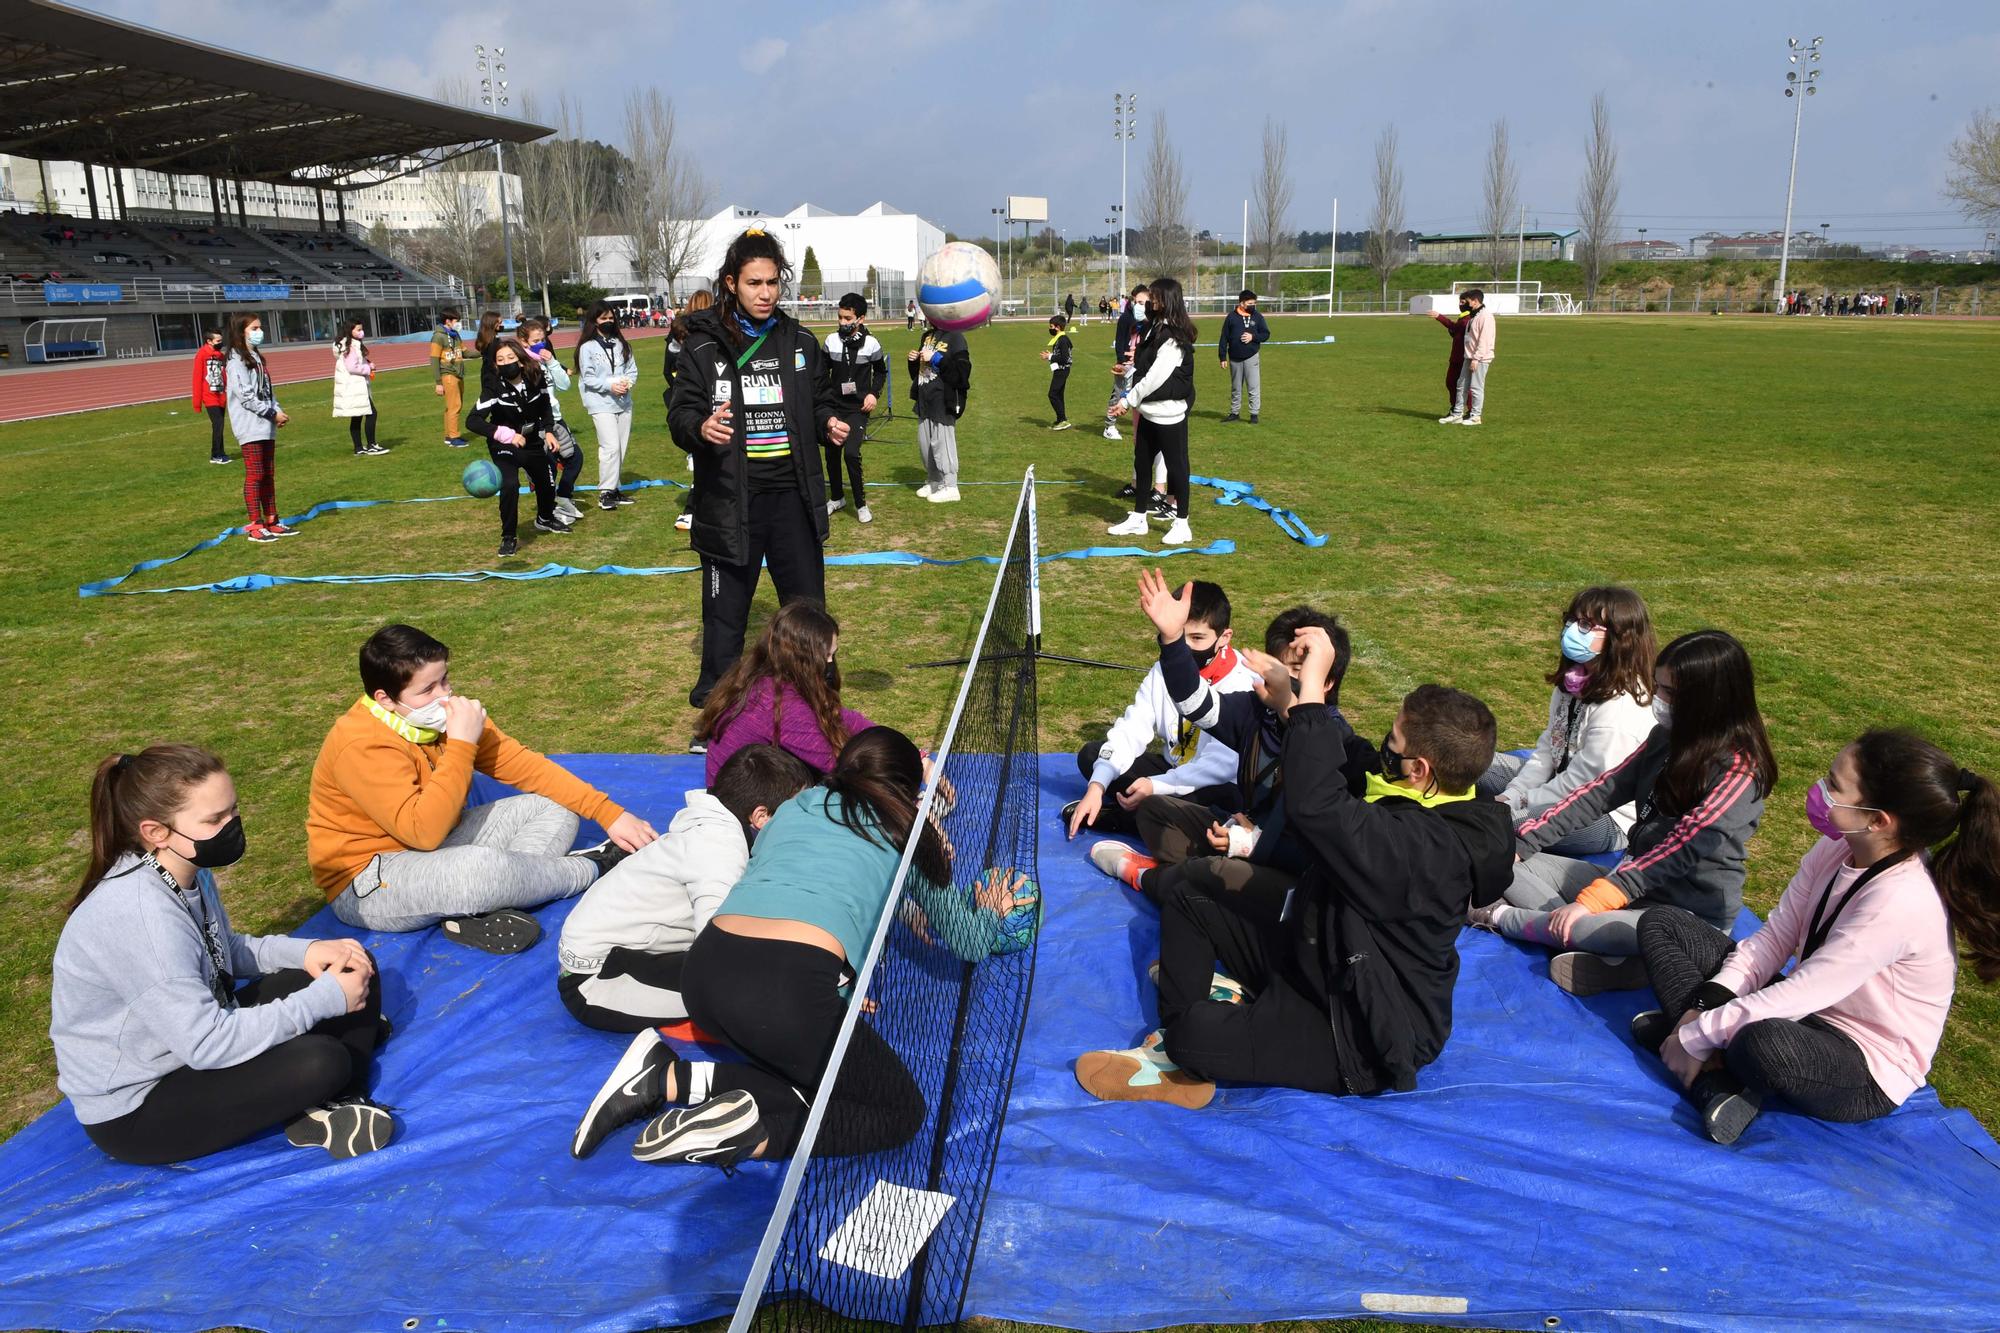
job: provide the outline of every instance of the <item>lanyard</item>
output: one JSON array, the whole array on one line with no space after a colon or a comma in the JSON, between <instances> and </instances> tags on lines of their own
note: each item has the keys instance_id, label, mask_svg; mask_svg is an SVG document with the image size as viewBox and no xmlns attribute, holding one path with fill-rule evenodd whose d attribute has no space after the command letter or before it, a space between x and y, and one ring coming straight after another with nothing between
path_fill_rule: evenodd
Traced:
<instances>
[{"instance_id":1,"label":"lanyard","mask_svg":"<svg viewBox=\"0 0 2000 1333\"><path fill-rule=\"evenodd\" d=\"M1825 944L1839 918L1853 898L1876 876L1907 859L1912 853L1906 849L1879 860L1861 874L1828 915L1827 908L1832 896L1833 887L1840 873L1838 867L1829 879L1811 920L1804 945L1799 954L1801 965Z\"/></svg>"},{"instance_id":2,"label":"lanyard","mask_svg":"<svg viewBox=\"0 0 2000 1333\"><path fill-rule=\"evenodd\" d=\"M1571 695L1568 700L1564 732L1563 755L1555 770L1556 775L1566 771L1572 759L1575 741L1575 729L1580 702L1579 696Z\"/></svg>"},{"instance_id":3,"label":"lanyard","mask_svg":"<svg viewBox=\"0 0 2000 1333\"><path fill-rule=\"evenodd\" d=\"M177 880L155 857L148 853L142 858L154 870L195 927L201 938L213 971L208 985L218 1004L227 1011L236 1007L233 982L226 959L206 908L206 898L197 879L195 893L201 911L198 919L194 907L190 906Z\"/></svg>"},{"instance_id":4,"label":"lanyard","mask_svg":"<svg viewBox=\"0 0 2000 1333\"><path fill-rule=\"evenodd\" d=\"M768 332L758 335L735 361L736 368L740 371L748 363L765 341L768 336Z\"/></svg>"}]
</instances>

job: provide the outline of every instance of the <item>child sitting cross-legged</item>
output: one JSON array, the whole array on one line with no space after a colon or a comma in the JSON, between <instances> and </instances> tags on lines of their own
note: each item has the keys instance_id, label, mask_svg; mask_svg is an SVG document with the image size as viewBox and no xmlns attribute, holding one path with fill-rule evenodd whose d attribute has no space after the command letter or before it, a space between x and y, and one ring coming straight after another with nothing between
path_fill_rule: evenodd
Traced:
<instances>
[{"instance_id":1,"label":"child sitting cross-legged","mask_svg":"<svg viewBox=\"0 0 2000 1333\"><path fill-rule=\"evenodd\" d=\"M707 790L691 790L664 834L612 868L585 893L566 921L560 940L560 996L572 1015L588 1027L631 1034L688 1017L679 980L689 947L714 915L747 866L754 838L780 806L817 780L806 763L777 746L753 743L732 753Z\"/></svg>"}]
</instances>

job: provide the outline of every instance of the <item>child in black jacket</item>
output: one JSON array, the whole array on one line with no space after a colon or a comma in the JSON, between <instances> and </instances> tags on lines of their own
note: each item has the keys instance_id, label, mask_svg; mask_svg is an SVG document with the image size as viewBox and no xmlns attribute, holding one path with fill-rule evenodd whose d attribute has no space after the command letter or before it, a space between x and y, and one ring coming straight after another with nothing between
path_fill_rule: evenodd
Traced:
<instances>
[{"instance_id":1,"label":"child in black jacket","mask_svg":"<svg viewBox=\"0 0 2000 1333\"><path fill-rule=\"evenodd\" d=\"M481 397L466 424L469 431L487 439L489 453L501 472L501 487L498 493L501 539L497 554L504 557L516 554L520 472L526 473L535 492L537 513L533 528L542 533L567 534L572 529L555 512L556 488L552 470L557 464L560 447L545 381L534 359L516 339L504 336L492 345L490 358L494 374L492 389L482 388Z\"/></svg>"},{"instance_id":2,"label":"child in black jacket","mask_svg":"<svg viewBox=\"0 0 2000 1333\"><path fill-rule=\"evenodd\" d=\"M1040 354L1051 370L1051 380L1048 395L1055 419L1052 429L1058 431L1070 429L1071 425L1066 415L1065 396L1066 385L1070 374L1073 354L1073 344L1066 331L1069 322L1066 315L1060 313L1050 316L1048 327L1050 335L1047 348Z\"/></svg>"},{"instance_id":3,"label":"child in black jacket","mask_svg":"<svg viewBox=\"0 0 2000 1333\"><path fill-rule=\"evenodd\" d=\"M912 396L917 418L920 455L928 478L917 494L936 504L959 501L957 448L955 426L964 409L971 373L971 360L964 334L927 326L920 347L907 354Z\"/></svg>"},{"instance_id":4,"label":"child in black jacket","mask_svg":"<svg viewBox=\"0 0 2000 1333\"><path fill-rule=\"evenodd\" d=\"M841 474L842 454L854 495L856 517L862 524L872 521L864 487L862 445L868 431L869 419L888 380L887 360L881 344L866 328L867 301L861 294L850 292L839 299L837 329L827 335L824 345L825 374L835 405L835 414L848 424L844 445L825 444L827 507L829 515L845 507Z\"/></svg>"},{"instance_id":5,"label":"child in black jacket","mask_svg":"<svg viewBox=\"0 0 2000 1333\"><path fill-rule=\"evenodd\" d=\"M1466 906L1497 900L1511 876L1512 822L1501 803L1475 799L1474 785L1492 759L1496 723L1484 703L1459 691L1426 684L1406 696L1361 798L1352 792L1346 771L1352 733L1324 690L1337 651L1323 629L1301 629L1300 685L1281 753L1294 828L1309 850L1310 867L1280 922L1253 920L1230 903L1183 886L1163 908L1159 989L1160 1029L1134 1050L1087 1052L1075 1065L1079 1084L1102 1101L1161 1101L1193 1109L1209 1103L1217 1079L1340 1094L1412 1089L1417 1070L1437 1058L1449 1036L1461 915ZM1186 610L1155 572L1143 596L1165 639L1179 636L1174 612Z\"/></svg>"}]
</instances>

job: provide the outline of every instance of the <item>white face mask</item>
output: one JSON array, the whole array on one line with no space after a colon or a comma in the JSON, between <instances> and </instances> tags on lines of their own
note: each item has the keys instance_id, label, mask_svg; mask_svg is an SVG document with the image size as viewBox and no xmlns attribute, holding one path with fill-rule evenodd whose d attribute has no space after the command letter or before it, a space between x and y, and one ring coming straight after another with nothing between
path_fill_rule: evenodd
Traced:
<instances>
[{"instance_id":1,"label":"white face mask","mask_svg":"<svg viewBox=\"0 0 2000 1333\"><path fill-rule=\"evenodd\" d=\"M441 732L445 729L447 721L446 700L449 696L441 696L417 709L404 712L403 717L410 725L425 730Z\"/></svg>"}]
</instances>

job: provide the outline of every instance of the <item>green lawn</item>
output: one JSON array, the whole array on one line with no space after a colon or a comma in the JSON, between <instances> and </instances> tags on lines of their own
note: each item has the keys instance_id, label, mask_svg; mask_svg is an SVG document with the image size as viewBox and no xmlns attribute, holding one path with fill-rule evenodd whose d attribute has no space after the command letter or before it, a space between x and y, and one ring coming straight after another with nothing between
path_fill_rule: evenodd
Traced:
<instances>
[{"instance_id":1,"label":"green lawn","mask_svg":"<svg viewBox=\"0 0 2000 1333\"><path fill-rule=\"evenodd\" d=\"M1475 690L1497 710L1507 742L1530 744L1546 713L1546 671L1566 598L1589 581L1628 582L1649 599L1662 638L1710 624L1732 630L1750 647L1784 776L1752 853L1749 902L1768 910L1810 838L1800 807L1806 789L1845 740L1871 724L1917 726L1974 769L2000 774L2000 681L1995 674L2000 412L1989 387L2000 329L1959 323L1701 318L1505 320L1483 429L1440 428L1445 334L1427 319L1280 320L1279 338L1339 337L1337 346L1269 349L1263 425L1222 425L1227 379L1205 361L1192 438L1195 472L1251 481L1332 539L1316 551L1287 540L1265 515L1196 501L1195 538L1235 540L1233 557L1175 557L1170 571L1222 582L1250 639L1276 609L1306 599L1352 624L1358 653L1344 699L1362 731L1385 729L1402 691L1432 679ZM78 599L75 587L241 523L240 470L208 466L206 422L170 403L0 428L0 562L11 574L0 618L16 720L0 743L0 874L0 1134L56 1102L48 1037L48 961L84 857L87 778L102 754L171 738L206 742L227 757L243 798L251 852L223 881L239 928L280 931L321 905L306 873L302 829L308 774L326 725L356 695L355 648L388 619L417 623L454 647L454 681L529 743L550 751L679 749L698 644L697 586L687 575ZM1049 434L1038 324L976 333L974 391L959 437L967 479L1009 481L1032 461L1051 485L1040 496L1044 549L1086 546L1124 512L1110 493L1130 468L1130 450L1088 429L1105 387L1102 325L1082 331L1070 405L1083 430ZM956 679L905 664L959 651L985 598L990 567L830 570L852 704L929 739ZM126 585L167 587L246 573L389 572L494 567L492 505L467 501L342 512L272 547L235 540ZM404 371L377 382L388 458L353 459L323 382L287 390L277 494L288 514L325 499L450 495L468 454L441 448L427 373ZM1043 575L1049 650L1142 663L1152 650L1131 589L1137 561L1055 561ZM970 487L962 505L928 506L907 490L873 492L874 526L836 515L830 550L974 555L999 544L1013 491ZM633 510L589 516L575 536L531 541L508 566L685 563L676 492L647 490ZM1942 1097L2000 1128L1999 1001L1967 973L1934 1074ZM1043 749L1073 748L1120 705L1131 676L1048 667L1042 692ZM642 477L686 476L665 431L657 376L642 386L630 465ZM898 419L868 449L872 478L916 484L914 430ZM897 324L882 331L893 358L912 343Z\"/></svg>"}]
</instances>

